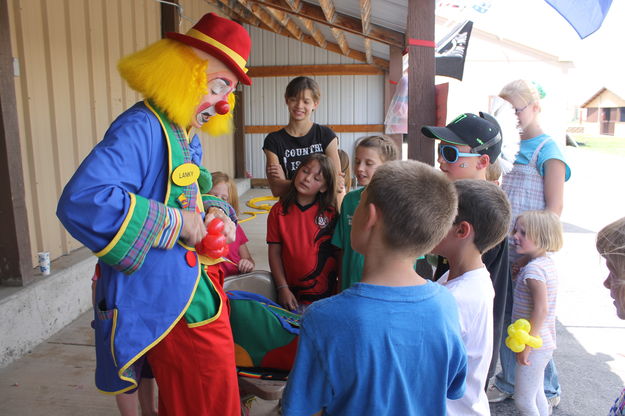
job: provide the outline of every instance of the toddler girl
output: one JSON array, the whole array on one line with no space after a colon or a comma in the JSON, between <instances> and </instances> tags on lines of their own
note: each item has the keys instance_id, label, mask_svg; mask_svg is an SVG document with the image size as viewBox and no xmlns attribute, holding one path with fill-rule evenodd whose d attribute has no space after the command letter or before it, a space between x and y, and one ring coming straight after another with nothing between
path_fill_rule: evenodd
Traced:
<instances>
[{"instance_id":1,"label":"toddler girl","mask_svg":"<svg viewBox=\"0 0 625 416\"><path fill-rule=\"evenodd\" d=\"M609 272L608 276L604 282L604 286L609 290L615 306L618 318L625 320L625 217L624 217L604 227L597 235L596 247L599 254L605 258L607 267ZM625 415L625 388L614 403L609 412L609 416L621 416Z\"/></svg>"},{"instance_id":2,"label":"toddler girl","mask_svg":"<svg viewBox=\"0 0 625 416\"><path fill-rule=\"evenodd\" d=\"M531 323L530 335L542 337L542 346L536 349L526 346L524 350L516 354L515 404L522 415L546 416L551 412L544 391L544 369L551 359L556 345L555 313L557 290L557 275L554 262L546 253L558 251L562 247L563 239L561 223L557 215L550 211L543 211L526 211L517 217L513 230L513 247L518 255L528 256L529 262L521 268L516 279L513 298L512 322L522 318L527 320Z\"/></svg>"},{"instance_id":3,"label":"toddler girl","mask_svg":"<svg viewBox=\"0 0 625 416\"><path fill-rule=\"evenodd\" d=\"M521 133L520 149L516 156L512 170L502 178L502 187L510 200L512 211L512 225L520 213L530 210L549 210L559 216L563 208L563 197L564 183L570 178L570 171L561 150L553 139L542 130L539 117L541 110L540 100L545 95L531 81L517 80L505 85L499 95L514 107ZM488 392L489 401L498 402L512 396L514 392L514 357L501 340L500 359L502 370L496 377L493 387ZM545 374L545 391L552 406L557 406L559 402L560 388L555 365L552 360L547 367ZM510 237L509 261L513 276L528 259L514 252L512 237ZM504 325L511 323L505 319Z\"/></svg>"},{"instance_id":4,"label":"toddler girl","mask_svg":"<svg viewBox=\"0 0 625 416\"><path fill-rule=\"evenodd\" d=\"M335 171L332 162L323 153L316 153L311 155L302 162L296 172L287 193L272 207L267 220L267 236L269 263L277 292L279 303L288 309L302 311L305 306L316 300L333 295L336 291L337 266L333 248L330 242L335 223Z\"/></svg>"},{"instance_id":5,"label":"toddler girl","mask_svg":"<svg viewBox=\"0 0 625 416\"><path fill-rule=\"evenodd\" d=\"M255 263L246 244L249 241L242 227L237 222L236 229L236 239L228 245L229 249L226 261L219 263L224 273L224 277L242 273L248 273L254 270ZM227 174L222 172L217 171L212 173L212 180L213 186L208 193L219 198L229 203L234 209L237 215L239 214L238 197L238 191L235 184Z\"/></svg>"},{"instance_id":6,"label":"toddler girl","mask_svg":"<svg viewBox=\"0 0 625 416\"><path fill-rule=\"evenodd\" d=\"M332 238L332 244L342 250L339 255L341 265L339 290L344 290L361 280L362 271L364 262L364 257L352 249L350 236L352 217L360 200L364 187L368 185L377 168L385 162L397 159L398 155L397 149L392 139L384 135L362 137L357 141L354 154L354 172L358 184L361 188L347 193L343 200L337 225Z\"/></svg>"}]
</instances>

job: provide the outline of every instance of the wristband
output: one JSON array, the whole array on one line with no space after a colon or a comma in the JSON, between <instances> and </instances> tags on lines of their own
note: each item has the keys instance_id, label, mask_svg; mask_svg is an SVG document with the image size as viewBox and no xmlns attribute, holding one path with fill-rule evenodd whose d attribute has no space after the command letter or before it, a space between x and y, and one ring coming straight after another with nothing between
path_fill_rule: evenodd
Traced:
<instances>
[{"instance_id":1,"label":"wristband","mask_svg":"<svg viewBox=\"0 0 625 416\"><path fill-rule=\"evenodd\" d=\"M283 288L288 288L288 284L283 284L285 285L280 285L276 287L276 290L279 290Z\"/></svg>"}]
</instances>

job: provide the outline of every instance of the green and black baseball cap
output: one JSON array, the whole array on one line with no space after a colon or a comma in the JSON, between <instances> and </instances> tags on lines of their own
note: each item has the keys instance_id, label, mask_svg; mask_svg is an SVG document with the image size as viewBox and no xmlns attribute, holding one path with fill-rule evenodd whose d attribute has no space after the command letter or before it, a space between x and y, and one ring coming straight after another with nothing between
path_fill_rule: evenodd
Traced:
<instances>
[{"instance_id":1,"label":"green and black baseball cap","mask_svg":"<svg viewBox=\"0 0 625 416\"><path fill-rule=\"evenodd\" d=\"M445 127L435 126L424 126L421 130L424 135L428 137L459 145L467 145L471 147L471 152L488 155L492 164L501 153L502 141L502 136L500 126L494 117L486 113L480 112L479 116L471 113L465 113L457 117Z\"/></svg>"}]
</instances>

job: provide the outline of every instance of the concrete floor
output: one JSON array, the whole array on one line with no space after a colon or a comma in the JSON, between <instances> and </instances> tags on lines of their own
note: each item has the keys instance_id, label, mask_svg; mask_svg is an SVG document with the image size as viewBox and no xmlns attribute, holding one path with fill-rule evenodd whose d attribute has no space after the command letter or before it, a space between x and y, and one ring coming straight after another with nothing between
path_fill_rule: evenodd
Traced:
<instances>
[{"instance_id":1,"label":"concrete floor","mask_svg":"<svg viewBox=\"0 0 625 416\"><path fill-rule=\"evenodd\" d=\"M555 256L559 268L560 280L557 315L558 319L558 349L555 354L563 392L562 401L554 415L579 416L605 415L625 381L625 321L617 319L608 291L600 285L607 274L607 270L596 254L594 247L595 233L604 225L624 215L625 195L621 191L623 158L593 153L583 149L566 148L567 157L574 174L565 189L565 210L562 217L565 227L565 248ZM114 399L97 392L93 384L94 360L92 331L89 324L92 317L87 313L37 347L21 359L0 370L0 416L37 415L56 416L87 415L101 416L117 414ZM266 215L262 214L242 224L250 240L248 245L259 269L268 271L265 237ZM252 407L252 415L277 415L276 402L256 401ZM512 399L502 403L491 405L491 413L496 416L517 415ZM241 197L242 205L251 198L270 195L268 189L252 189Z\"/></svg>"},{"instance_id":2,"label":"concrete floor","mask_svg":"<svg viewBox=\"0 0 625 416\"><path fill-rule=\"evenodd\" d=\"M93 331L90 325L92 313L88 312L83 314L68 326L36 347L27 355L0 370L0 416L71 416L75 415L106 416L118 414L114 397L99 393L96 389L94 383L95 360ZM248 246L258 270L269 270L265 240L266 214L258 214L255 218L241 223L250 241ZM251 416L269 416L278 415L278 402L256 399L252 405ZM251 189L241 197L241 211L256 211L244 205L249 199L270 195L269 189ZM250 216L242 215L242 220Z\"/></svg>"}]
</instances>

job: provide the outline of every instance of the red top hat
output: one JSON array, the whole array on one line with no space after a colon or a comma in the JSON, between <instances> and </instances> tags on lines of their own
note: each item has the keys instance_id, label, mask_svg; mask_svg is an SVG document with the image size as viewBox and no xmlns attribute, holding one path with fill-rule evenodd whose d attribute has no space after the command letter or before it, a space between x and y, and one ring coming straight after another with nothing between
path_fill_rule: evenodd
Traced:
<instances>
[{"instance_id":1,"label":"red top hat","mask_svg":"<svg viewBox=\"0 0 625 416\"><path fill-rule=\"evenodd\" d=\"M174 32L165 33L167 37L178 41L206 52L221 60L225 64L238 76L240 82L247 85L251 85L251 80L246 74L247 70L246 65L251 47L251 40L247 31L239 24L231 20L219 16L214 13L207 13L186 34L182 34Z\"/></svg>"}]
</instances>

